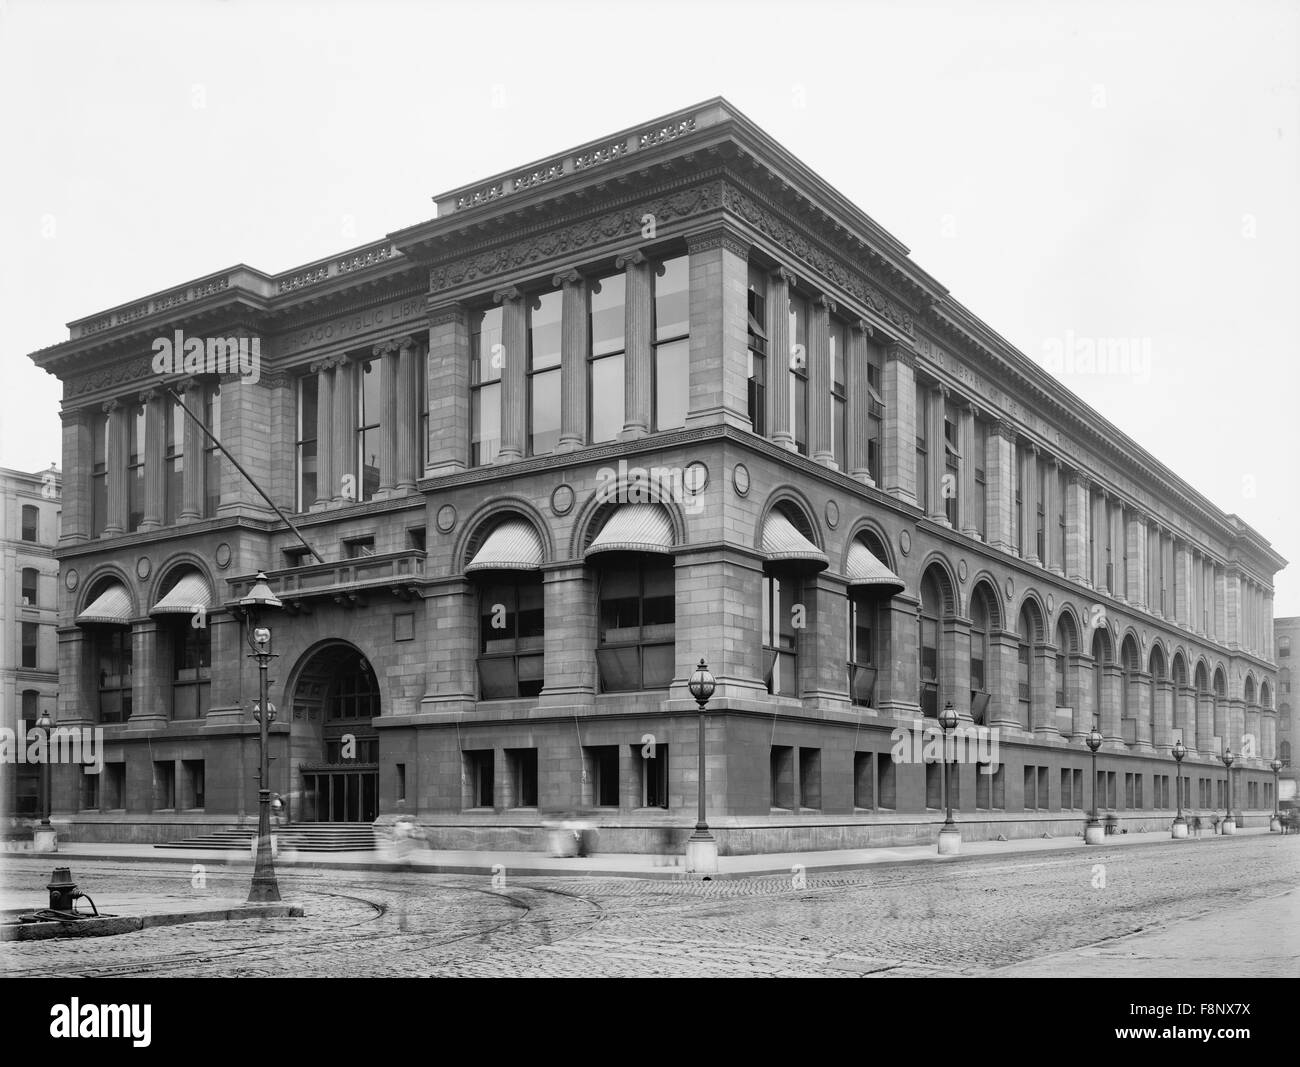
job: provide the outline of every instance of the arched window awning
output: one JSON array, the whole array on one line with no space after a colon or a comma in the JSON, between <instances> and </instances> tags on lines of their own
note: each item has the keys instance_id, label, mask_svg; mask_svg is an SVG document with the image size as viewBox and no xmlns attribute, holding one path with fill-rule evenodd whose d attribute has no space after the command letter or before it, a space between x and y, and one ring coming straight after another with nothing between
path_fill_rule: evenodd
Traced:
<instances>
[{"instance_id":1,"label":"arched window awning","mask_svg":"<svg viewBox=\"0 0 1300 1067\"><path fill-rule=\"evenodd\" d=\"M875 593L886 596L893 596L904 591L905 583L882 562L859 540L855 540L850 546L847 561L847 572L851 589Z\"/></svg>"},{"instance_id":2,"label":"arched window awning","mask_svg":"<svg viewBox=\"0 0 1300 1067\"><path fill-rule=\"evenodd\" d=\"M151 615L181 614L188 615L193 614L200 609L205 612L212 608L212 594L206 578L198 572L188 572L180 577L171 590L158 601L150 610Z\"/></svg>"},{"instance_id":3,"label":"arched window awning","mask_svg":"<svg viewBox=\"0 0 1300 1067\"><path fill-rule=\"evenodd\" d=\"M74 620L78 626L96 625L129 626L132 611L130 594L121 583L113 582Z\"/></svg>"},{"instance_id":4,"label":"arched window awning","mask_svg":"<svg viewBox=\"0 0 1300 1067\"><path fill-rule=\"evenodd\" d=\"M465 569L466 573L490 570L536 571L540 568L544 557L543 545L537 532L531 524L521 519L510 519L502 522L491 531Z\"/></svg>"},{"instance_id":5,"label":"arched window awning","mask_svg":"<svg viewBox=\"0 0 1300 1067\"><path fill-rule=\"evenodd\" d=\"M611 515L585 552L586 557L605 552L636 552L666 554L673 554L674 542L672 522L666 511L658 504L623 504Z\"/></svg>"},{"instance_id":6,"label":"arched window awning","mask_svg":"<svg viewBox=\"0 0 1300 1067\"><path fill-rule=\"evenodd\" d=\"M761 540L761 549L769 563L792 564L811 573L825 569L830 565L827 556L800 532L786 515L778 510L771 510L764 523Z\"/></svg>"}]
</instances>

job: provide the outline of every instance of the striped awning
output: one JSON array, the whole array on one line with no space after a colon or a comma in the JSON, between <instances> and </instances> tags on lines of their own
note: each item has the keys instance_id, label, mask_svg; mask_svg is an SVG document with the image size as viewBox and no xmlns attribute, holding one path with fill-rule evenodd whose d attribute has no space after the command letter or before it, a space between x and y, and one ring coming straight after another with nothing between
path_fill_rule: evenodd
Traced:
<instances>
[{"instance_id":1,"label":"striped awning","mask_svg":"<svg viewBox=\"0 0 1300 1067\"><path fill-rule=\"evenodd\" d=\"M170 614L192 614L201 609L206 612L212 605L212 594L206 578L198 572L188 572L181 577L167 594L149 610L151 615Z\"/></svg>"},{"instance_id":2,"label":"striped awning","mask_svg":"<svg viewBox=\"0 0 1300 1067\"><path fill-rule=\"evenodd\" d=\"M882 562L860 541L856 540L850 545L847 562L847 572L850 588L866 588L884 595L893 596L904 591L905 583Z\"/></svg>"},{"instance_id":3,"label":"striped awning","mask_svg":"<svg viewBox=\"0 0 1300 1067\"><path fill-rule=\"evenodd\" d=\"M539 569L543 561L544 553L540 538L531 523L518 519L510 519L500 523L492 530L465 569L466 573L485 570L512 570L533 571Z\"/></svg>"},{"instance_id":4,"label":"striped awning","mask_svg":"<svg viewBox=\"0 0 1300 1067\"><path fill-rule=\"evenodd\" d=\"M761 549L769 563L788 563L801 564L806 570L819 571L829 566L828 558L796 528L791 520L779 510L772 510L764 523L761 541Z\"/></svg>"},{"instance_id":5,"label":"striped awning","mask_svg":"<svg viewBox=\"0 0 1300 1067\"><path fill-rule=\"evenodd\" d=\"M672 554L674 540L672 523L666 511L658 504L625 504L614 511L585 552L587 557L604 552L621 551Z\"/></svg>"},{"instance_id":6,"label":"striped awning","mask_svg":"<svg viewBox=\"0 0 1300 1067\"><path fill-rule=\"evenodd\" d=\"M131 597L125 587L119 583L112 583L75 619L76 625L129 625L131 614Z\"/></svg>"}]
</instances>

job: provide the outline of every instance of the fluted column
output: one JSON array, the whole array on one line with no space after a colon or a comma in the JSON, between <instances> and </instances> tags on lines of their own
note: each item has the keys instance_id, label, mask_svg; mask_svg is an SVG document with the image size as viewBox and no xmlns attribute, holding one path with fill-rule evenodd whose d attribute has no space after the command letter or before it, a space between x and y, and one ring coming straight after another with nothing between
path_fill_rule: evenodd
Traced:
<instances>
[{"instance_id":1,"label":"fluted column","mask_svg":"<svg viewBox=\"0 0 1300 1067\"><path fill-rule=\"evenodd\" d=\"M625 423L619 440L636 440L649 433L651 424L653 283L651 266L642 251L633 251L617 257L615 266L626 271L625 326Z\"/></svg>"},{"instance_id":2,"label":"fluted column","mask_svg":"<svg viewBox=\"0 0 1300 1067\"><path fill-rule=\"evenodd\" d=\"M790 286L795 283L794 275L783 267L768 273L768 299L767 304L771 335L768 359L768 394L770 406L768 422L771 441L793 452L795 445L790 416L791 390L790 373L792 356L789 323Z\"/></svg>"},{"instance_id":3,"label":"fluted column","mask_svg":"<svg viewBox=\"0 0 1300 1067\"><path fill-rule=\"evenodd\" d=\"M977 467L983 467L983 457L975 456L975 411L971 404L963 403L959 409L958 434L958 446L960 453L957 504L958 527L961 533L971 537L978 536L978 518L975 513L976 504L975 471Z\"/></svg>"},{"instance_id":4,"label":"fluted column","mask_svg":"<svg viewBox=\"0 0 1300 1067\"><path fill-rule=\"evenodd\" d=\"M589 346L589 320L588 289L585 278L575 268L555 275L552 281L553 288L563 286L561 338L561 433L555 452L566 452L581 448L585 442L587 419L586 357Z\"/></svg>"},{"instance_id":5,"label":"fluted column","mask_svg":"<svg viewBox=\"0 0 1300 1067\"><path fill-rule=\"evenodd\" d=\"M335 418L334 399L335 368L338 361L333 357L311 363L310 371L318 376L316 443L317 457L317 497L310 510L319 510L328 506L339 491L340 479L336 470L332 434L332 426Z\"/></svg>"},{"instance_id":6,"label":"fluted column","mask_svg":"<svg viewBox=\"0 0 1300 1067\"><path fill-rule=\"evenodd\" d=\"M864 320L858 319L850 323L848 331L847 372L848 466L851 477L870 486L876 485L870 474L868 445L869 431L870 394L868 376L868 338L871 328Z\"/></svg>"},{"instance_id":7,"label":"fluted column","mask_svg":"<svg viewBox=\"0 0 1300 1067\"><path fill-rule=\"evenodd\" d=\"M1090 532L1093 543L1093 586L1097 591L1111 592L1107 579L1106 566L1107 559L1106 548L1108 526L1107 521L1107 494L1104 488L1097 487L1097 491L1091 495L1091 507Z\"/></svg>"},{"instance_id":8,"label":"fluted column","mask_svg":"<svg viewBox=\"0 0 1300 1067\"><path fill-rule=\"evenodd\" d=\"M1191 608L1191 559L1188 545L1180 540L1175 547L1175 618L1180 625L1190 628Z\"/></svg>"},{"instance_id":9,"label":"fluted column","mask_svg":"<svg viewBox=\"0 0 1300 1067\"><path fill-rule=\"evenodd\" d=\"M828 466L834 466L830 390L831 376L829 335L831 314L836 306L834 301L823 295L815 299L811 310L807 359L809 403L809 452L815 462Z\"/></svg>"},{"instance_id":10,"label":"fluted column","mask_svg":"<svg viewBox=\"0 0 1300 1067\"><path fill-rule=\"evenodd\" d=\"M1147 605L1147 526L1144 518L1134 515L1128 523L1128 601L1141 609L1145 609Z\"/></svg>"},{"instance_id":11,"label":"fluted column","mask_svg":"<svg viewBox=\"0 0 1300 1067\"><path fill-rule=\"evenodd\" d=\"M335 479L332 500L337 504L359 501L361 495L356 462L354 423L355 402L354 395L356 365L350 360L340 356L335 370L333 416L330 439Z\"/></svg>"},{"instance_id":12,"label":"fluted column","mask_svg":"<svg viewBox=\"0 0 1300 1067\"><path fill-rule=\"evenodd\" d=\"M925 407L927 454L927 481L928 485L927 504L928 513L931 520L945 526L952 526L947 517L946 504L943 489L943 479L946 472L946 456L944 427L946 388L940 387L928 387Z\"/></svg>"},{"instance_id":13,"label":"fluted column","mask_svg":"<svg viewBox=\"0 0 1300 1067\"><path fill-rule=\"evenodd\" d=\"M1059 558L1060 550L1057 536L1059 507L1058 495L1059 491L1058 477L1059 459L1049 454L1041 458L1044 465L1044 529L1042 565L1059 574L1062 569L1062 562Z\"/></svg>"},{"instance_id":14,"label":"fluted column","mask_svg":"<svg viewBox=\"0 0 1300 1067\"><path fill-rule=\"evenodd\" d=\"M381 359L380 473L376 496L380 498L389 496L394 488L397 458L397 440L400 432L398 424L398 389L399 385L398 362L398 342L392 340L373 345L372 356Z\"/></svg>"},{"instance_id":15,"label":"fluted column","mask_svg":"<svg viewBox=\"0 0 1300 1067\"><path fill-rule=\"evenodd\" d=\"M523 458L526 432L526 403L527 381L526 353L527 337L527 314L523 295L516 286L494 292L494 300L503 306L502 327L503 363L501 370L502 402L501 444L497 459L498 463L511 462Z\"/></svg>"},{"instance_id":16,"label":"fluted column","mask_svg":"<svg viewBox=\"0 0 1300 1067\"><path fill-rule=\"evenodd\" d=\"M145 487L143 517L140 527L141 531L161 528L164 512L165 481L164 476L164 435L165 423L164 396L160 388L154 387L139 393L139 401L145 407L146 435L144 446Z\"/></svg>"},{"instance_id":17,"label":"fluted column","mask_svg":"<svg viewBox=\"0 0 1300 1067\"><path fill-rule=\"evenodd\" d=\"M414 492L417 476L418 457L423 453L419 438L423 412L419 408L420 345L410 337L404 337L398 343L398 384L395 482L398 493Z\"/></svg>"},{"instance_id":18,"label":"fluted column","mask_svg":"<svg viewBox=\"0 0 1300 1067\"><path fill-rule=\"evenodd\" d=\"M1126 599L1125 586L1125 555L1126 533L1123 517L1123 505L1117 498L1108 512L1108 519L1110 526L1111 562L1111 595L1121 599Z\"/></svg>"},{"instance_id":19,"label":"fluted column","mask_svg":"<svg viewBox=\"0 0 1300 1067\"><path fill-rule=\"evenodd\" d=\"M102 410L108 415L107 479L108 519L104 532L105 536L125 533L127 520L127 484L128 422L131 416L129 405L124 405L117 400L109 400L103 404Z\"/></svg>"},{"instance_id":20,"label":"fluted column","mask_svg":"<svg viewBox=\"0 0 1300 1067\"><path fill-rule=\"evenodd\" d=\"M1041 563L1037 541L1039 492L1038 455L1037 445L1029 441L1024 453L1022 503L1024 511L1024 537L1023 554L1027 562Z\"/></svg>"},{"instance_id":21,"label":"fluted column","mask_svg":"<svg viewBox=\"0 0 1300 1067\"><path fill-rule=\"evenodd\" d=\"M187 410L194 414L196 419L177 409L177 417L183 419L183 440L182 496L179 516L181 522L192 522L203 516L203 457L207 440L199 426L197 419L203 419L203 388L188 381L180 381L172 386Z\"/></svg>"}]
</instances>

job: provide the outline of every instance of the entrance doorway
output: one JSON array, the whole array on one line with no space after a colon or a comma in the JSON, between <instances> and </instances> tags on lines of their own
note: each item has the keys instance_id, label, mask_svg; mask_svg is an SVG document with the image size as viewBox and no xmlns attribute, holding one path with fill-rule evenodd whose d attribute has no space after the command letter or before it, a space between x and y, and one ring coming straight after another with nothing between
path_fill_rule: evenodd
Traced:
<instances>
[{"instance_id":1,"label":"entrance doorway","mask_svg":"<svg viewBox=\"0 0 1300 1067\"><path fill-rule=\"evenodd\" d=\"M380 692L373 668L363 654L350 644L335 642L317 649L303 666L296 681L293 700L294 758L302 785L291 818L303 822L372 822L378 815L378 735L372 720L380 714Z\"/></svg>"}]
</instances>

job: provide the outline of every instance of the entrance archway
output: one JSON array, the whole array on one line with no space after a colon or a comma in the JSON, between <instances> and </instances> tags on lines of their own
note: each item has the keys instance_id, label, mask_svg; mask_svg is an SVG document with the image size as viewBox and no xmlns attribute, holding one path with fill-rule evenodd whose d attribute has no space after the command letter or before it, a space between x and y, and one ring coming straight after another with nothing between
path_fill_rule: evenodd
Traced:
<instances>
[{"instance_id":1,"label":"entrance archway","mask_svg":"<svg viewBox=\"0 0 1300 1067\"><path fill-rule=\"evenodd\" d=\"M292 758L301 785L290 817L299 822L370 823L378 816L378 735L372 720L380 714L380 690L372 665L355 646L337 640L317 647L305 655L296 671L292 691Z\"/></svg>"}]
</instances>

